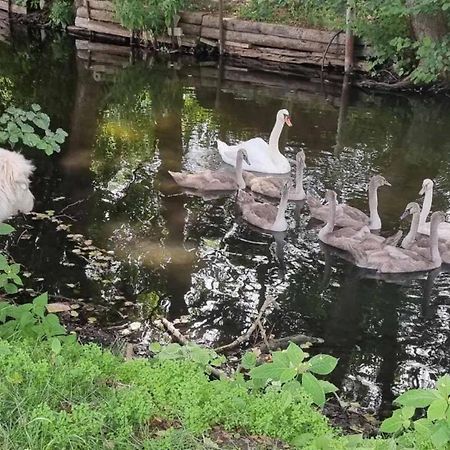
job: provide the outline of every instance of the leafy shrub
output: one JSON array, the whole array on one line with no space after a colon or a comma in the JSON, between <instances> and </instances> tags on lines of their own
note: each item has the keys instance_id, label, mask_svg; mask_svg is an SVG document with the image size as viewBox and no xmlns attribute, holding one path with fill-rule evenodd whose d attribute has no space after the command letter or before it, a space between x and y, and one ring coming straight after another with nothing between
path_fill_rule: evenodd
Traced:
<instances>
[{"instance_id":1,"label":"leafy shrub","mask_svg":"<svg viewBox=\"0 0 450 450\"><path fill-rule=\"evenodd\" d=\"M394 402L402 407L394 411L393 415L382 423L380 431L393 434L401 432L405 432L404 440L411 440L411 431L414 431L414 437L415 445L419 448L448 449L450 442L450 375L445 375L438 380L435 389L414 389L406 392L398 397ZM417 420L413 420L417 413L417 410L422 411L426 408L426 414Z\"/></svg>"},{"instance_id":2,"label":"leafy shrub","mask_svg":"<svg viewBox=\"0 0 450 450\"><path fill-rule=\"evenodd\" d=\"M64 28L74 23L74 19L73 2L69 0L54 0L51 6L49 18L51 22L54 26Z\"/></svg>"},{"instance_id":3,"label":"leafy shrub","mask_svg":"<svg viewBox=\"0 0 450 450\"><path fill-rule=\"evenodd\" d=\"M333 371L338 361L337 359L329 355L322 354L316 355L308 360L309 355L294 343L290 343L287 349L282 351L277 351L272 354L272 362L266 363L255 367L256 361L256 356L251 353L247 353L243 358L242 364L244 368L251 369L249 373L255 387L260 388L268 386L277 386L286 391L293 393L302 389L309 394L316 405L323 406L325 402L325 396L327 393L336 392L337 388L331 383L325 380L318 380L314 374L321 375L327 375ZM301 378L301 383L297 380Z\"/></svg>"},{"instance_id":4,"label":"leafy shrub","mask_svg":"<svg viewBox=\"0 0 450 450\"><path fill-rule=\"evenodd\" d=\"M116 15L122 25L132 30L142 30L151 32L154 34L162 32L167 27L171 25L174 17L186 4L187 0L114 0Z\"/></svg>"},{"instance_id":5,"label":"leafy shrub","mask_svg":"<svg viewBox=\"0 0 450 450\"><path fill-rule=\"evenodd\" d=\"M60 144L64 143L67 136L66 132L59 127L54 133L50 128L50 119L48 115L41 111L41 107L34 103L28 111L12 106L8 107L4 113L0 117L0 144L8 143L13 147L20 142L29 147L37 148L42 150L48 155L52 154L60 151Z\"/></svg>"}]
</instances>

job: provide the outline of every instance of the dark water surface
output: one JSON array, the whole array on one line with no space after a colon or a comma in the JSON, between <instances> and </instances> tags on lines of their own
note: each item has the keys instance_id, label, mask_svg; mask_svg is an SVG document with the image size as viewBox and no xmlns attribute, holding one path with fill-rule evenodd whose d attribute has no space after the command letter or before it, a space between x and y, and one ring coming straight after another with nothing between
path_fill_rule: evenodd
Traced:
<instances>
[{"instance_id":1,"label":"dark water surface","mask_svg":"<svg viewBox=\"0 0 450 450\"><path fill-rule=\"evenodd\" d=\"M168 176L167 170L214 168L221 164L215 145L217 137L229 143L257 136L268 138L277 109L289 108L295 125L281 135L289 158L303 148L307 157L306 186L322 194L325 188L335 188L343 200L366 210L365 184L372 173L382 173L393 185L380 190L380 213L386 234L398 229L400 214L407 202L417 199L423 178L430 177L436 182L434 207L447 209L450 202L450 98L397 95L377 95L351 90L347 109L342 106L341 89L281 76L239 71L218 72L216 66L185 58L172 60L162 57L137 60L125 49L117 49L113 55L86 51L86 45L61 36L42 40L19 31L17 36L0 43L0 92L6 86L20 105L39 103L52 119L52 124L70 131L61 154L48 159L35 152L25 152L38 166L33 182L37 212L54 210L70 231L43 216L14 219L19 232L7 243L10 253L34 276L25 283L28 288L77 299L97 306L91 315L103 326L114 326L145 317L148 305L141 308L126 307L146 300L150 292L158 292L170 319L189 314L192 338L209 343L227 342L246 330L267 295L276 296L280 307L270 315L268 323L276 337L302 333L323 337L326 343L322 350L341 358L333 380L344 392L344 396L378 408L406 387L425 386L450 369L450 276L445 272L400 284L364 279L360 272L321 249L306 207L289 205L289 230L281 238L259 233L235 219L234 199L226 197L208 200L181 193Z\"/></svg>"}]
</instances>

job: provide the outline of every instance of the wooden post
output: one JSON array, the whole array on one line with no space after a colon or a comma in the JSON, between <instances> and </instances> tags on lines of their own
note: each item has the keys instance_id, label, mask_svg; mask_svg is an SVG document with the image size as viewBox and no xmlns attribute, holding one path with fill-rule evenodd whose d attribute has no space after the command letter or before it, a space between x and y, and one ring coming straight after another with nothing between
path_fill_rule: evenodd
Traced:
<instances>
[{"instance_id":1,"label":"wooden post","mask_svg":"<svg viewBox=\"0 0 450 450\"><path fill-rule=\"evenodd\" d=\"M345 50L345 54L344 71L346 75L352 72L354 63L354 37L352 27L353 7L349 1L347 6L346 17L346 29Z\"/></svg>"},{"instance_id":2,"label":"wooden post","mask_svg":"<svg viewBox=\"0 0 450 450\"><path fill-rule=\"evenodd\" d=\"M223 17L224 13L224 0L219 0L219 51L220 55L224 55L224 42L225 38L224 27L224 21Z\"/></svg>"}]
</instances>

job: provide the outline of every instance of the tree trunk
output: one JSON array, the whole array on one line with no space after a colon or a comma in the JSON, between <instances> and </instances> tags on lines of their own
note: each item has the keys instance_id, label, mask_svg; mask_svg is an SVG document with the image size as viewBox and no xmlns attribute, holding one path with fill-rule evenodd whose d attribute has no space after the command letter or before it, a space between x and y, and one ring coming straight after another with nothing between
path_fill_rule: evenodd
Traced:
<instances>
[{"instance_id":1,"label":"tree trunk","mask_svg":"<svg viewBox=\"0 0 450 450\"><path fill-rule=\"evenodd\" d=\"M424 12L411 16L411 24L413 33L416 40L421 40L426 37L438 42L445 38L449 31L448 19L445 13L442 11L438 13L424 13ZM409 8L413 8L416 4L418 0L406 0L406 4Z\"/></svg>"}]
</instances>

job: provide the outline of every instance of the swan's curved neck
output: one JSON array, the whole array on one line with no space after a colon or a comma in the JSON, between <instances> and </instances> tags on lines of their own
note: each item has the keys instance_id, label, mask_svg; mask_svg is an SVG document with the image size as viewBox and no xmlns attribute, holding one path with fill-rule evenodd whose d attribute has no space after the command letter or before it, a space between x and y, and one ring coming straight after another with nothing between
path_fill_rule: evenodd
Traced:
<instances>
[{"instance_id":1,"label":"swan's curved neck","mask_svg":"<svg viewBox=\"0 0 450 450\"><path fill-rule=\"evenodd\" d=\"M333 232L335 223L336 211L336 201L333 197L333 199L329 201L328 206L329 210L328 211L328 218L327 222L323 228L319 231L319 237L327 234Z\"/></svg>"},{"instance_id":2,"label":"swan's curved neck","mask_svg":"<svg viewBox=\"0 0 450 450\"><path fill-rule=\"evenodd\" d=\"M287 208L289 191L285 191L282 196L278 207L277 215L274 222L274 228L278 225L280 225L285 222L286 218L285 217L285 213Z\"/></svg>"},{"instance_id":3,"label":"swan's curved neck","mask_svg":"<svg viewBox=\"0 0 450 450\"><path fill-rule=\"evenodd\" d=\"M431 187L426 190L424 199L422 209L420 216L420 220L419 225L421 226L425 225L426 221L431 209L432 203L433 192L433 188Z\"/></svg>"},{"instance_id":4,"label":"swan's curved neck","mask_svg":"<svg viewBox=\"0 0 450 450\"><path fill-rule=\"evenodd\" d=\"M414 244L418 230L419 226L420 214L419 212L415 212L412 219L410 229L408 233L403 240L401 244L402 249L403 248L408 249Z\"/></svg>"},{"instance_id":5,"label":"swan's curved neck","mask_svg":"<svg viewBox=\"0 0 450 450\"><path fill-rule=\"evenodd\" d=\"M243 156L241 152L238 152L236 160L235 175L237 184L239 189L245 189L246 185L245 181L243 177Z\"/></svg>"},{"instance_id":6,"label":"swan's curved neck","mask_svg":"<svg viewBox=\"0 0 450 450\"><path fill-rule=\"evenodd\" d=\"M297 162L296 169L296 181L295 190L296 194L305 196L305 194L303 184L304 167L303 164Z\"/></svg>"},{"instance_id":7,"label":"swan's curved neck","mask_svg":"<svg viewBox=\"0 0 450 450\"><path fill-rule=\"evenodd\" d=\"M277 118L273 129L270 135L269 142L269 149L274 152L279 152L279 141L282 130L284 125L284 121Z\"/></svg>"},{"instance_id":8,"label":"swan's curved neck","mask_svg":"<svg viewBox=\"0 0 450 450\"><path fill-rule=\"evenodd\" d=\"M437 217L432 217L430 227L430 246L431 260L435 263L440 265L442 261L439 250L439 239L438 228L440 222Z\"/></svg>"},{"instance_id":9,"label":"swan's curved neck","mask_svg":"<svg viewBox=\"0 0 450 450\"><path fill-rule=\"evenodd\" d=\"M377 187L370 184L368 193L369 199L369 205L370 217L369 228L373 230L377 230L381 229L382 223L381 225L381 220L378 213L378 204Z\"/></svg>"}]
</instances>

